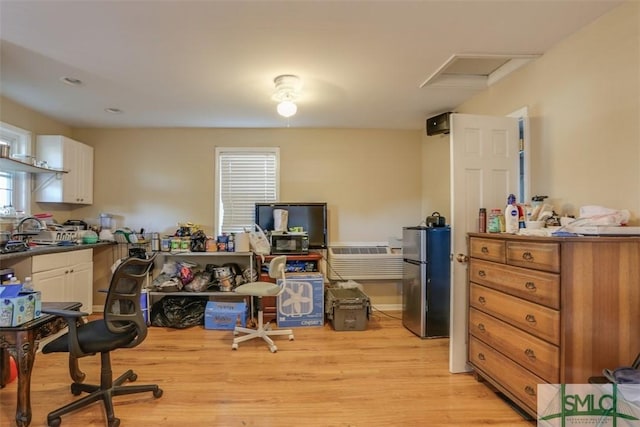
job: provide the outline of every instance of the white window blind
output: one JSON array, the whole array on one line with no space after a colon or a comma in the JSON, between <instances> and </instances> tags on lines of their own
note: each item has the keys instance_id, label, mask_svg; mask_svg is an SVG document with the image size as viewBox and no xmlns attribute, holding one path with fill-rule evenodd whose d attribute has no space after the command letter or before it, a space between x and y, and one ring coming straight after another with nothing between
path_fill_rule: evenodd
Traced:
<instances>
[{"instance_id":1,"label":"white window blind","mask_svg":"<svg viewBox=\"0 0 640 427\"><path fill-rule=\"evenodd\" d=\"M216 210L217 233L230 233L241 232L245 229L252 229L255 222L255 202L274 202L278 199L279 177L279 148L216 148L217 181Z\"/></svg>"},{"instance_id":2,"label":"white window blind","mask_svg":"<svg viewBox=\"0 0 640 427\"><path fill-rule=\"evenodd\" d=\"M14 211L20 212L28 214L30 205L30 178L28 173L24 172L15 172L0 169L0 216L5 212L5 208L10 208ZM0 122L0 143L10 145L12 154L31 154L31 133L23 129L10 125L6 123Z\"/></svg>"}]
</instances>

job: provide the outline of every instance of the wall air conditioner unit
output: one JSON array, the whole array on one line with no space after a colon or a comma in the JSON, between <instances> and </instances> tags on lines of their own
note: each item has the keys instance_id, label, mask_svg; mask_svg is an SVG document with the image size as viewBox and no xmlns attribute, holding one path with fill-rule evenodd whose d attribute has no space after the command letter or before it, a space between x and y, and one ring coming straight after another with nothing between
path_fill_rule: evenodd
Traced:
<instances>
[{"instance_id":1,"label":"wall air conditioner unit","mask_svg":"<svg viewBox=\"0 0 640 427\"><path fill-rule=\"evenodd\" d=\"M401 253L393 253L389 247L385 246L340 246L338 247L328 247L328 254L327 272L329 280L395 280L402 279L402 269L403 259Z\"/></svg>"}]
</instances>

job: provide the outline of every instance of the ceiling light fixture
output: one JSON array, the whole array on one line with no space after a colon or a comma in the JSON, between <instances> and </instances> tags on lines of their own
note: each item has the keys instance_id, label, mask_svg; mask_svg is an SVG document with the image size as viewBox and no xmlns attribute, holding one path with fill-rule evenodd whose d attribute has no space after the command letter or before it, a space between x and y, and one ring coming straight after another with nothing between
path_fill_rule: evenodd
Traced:
<instances>
[{"instance_id":1,"label":"ceiling light fixture","mask_svg":"<svg viewBox=\"0 0 640 427\"><path fill-rule=\"evenodd\" d=\"M112 114L121 114L123 111L121 109L112 107L107 107L109 108L105 108L105 112Z\"/></svg>"},{"instance_id":2,"label":"ceiling light fixture","mask_svg":"<svg viewBox=\"0 0 640 427\"><path fill-rule=\"evenodd\" d=\"M297 110L297 106L295 102L299 97L300 95L301 82L299 77L294 75L280 75L275 78L274 82L276 90L275 94L273 95L273 99L278 102L277 111L281 116L288 118L296 114Z\"/></svg>"}]
</instances>

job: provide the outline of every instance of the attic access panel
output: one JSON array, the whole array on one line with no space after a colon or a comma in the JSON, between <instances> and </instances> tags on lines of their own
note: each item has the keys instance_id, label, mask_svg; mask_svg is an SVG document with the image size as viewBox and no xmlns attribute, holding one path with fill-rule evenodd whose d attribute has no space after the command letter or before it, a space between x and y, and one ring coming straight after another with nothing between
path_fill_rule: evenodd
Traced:
<instances>
[{"instance_id":1,"label":"attic access panel","mask_svg":"<svg viewBox=\"0 0 640 427\"><path fill-rule=\"evenodd\" d=\"M506 55L480 54L454 54L421 84L419 88L423 88L428 85L438 86L467 87L476 87L479 89L489 86L539 56L541 56L536 54L510 54Z\"/></svg>"}]
</instances>

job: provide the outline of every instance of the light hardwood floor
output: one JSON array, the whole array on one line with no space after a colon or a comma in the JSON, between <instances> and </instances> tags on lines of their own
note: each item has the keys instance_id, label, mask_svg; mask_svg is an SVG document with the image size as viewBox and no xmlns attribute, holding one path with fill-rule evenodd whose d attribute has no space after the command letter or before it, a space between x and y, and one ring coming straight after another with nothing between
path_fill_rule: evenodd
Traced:
<instances>
[{"instance_id":1,"label":"light hardwood floor","mask_svg":"<svg viewBox=\"0 0 640 427\"><path fill-rule=\"evenodd\" d=\"M296 340L289 342L285 337L276 337L279 352L272 354L260 339L242 343L237 351L231 351L232 332L207 330L197 327L182 330L151 327L145 343L135 349L117 350L112 356L114 374L118 375L132 366L138 375L138 383L158 383L164 391L162 398L154 399L150 393L115 398L115 411L123 426L312 426L491 426L530 427L535 424L524 419L484 384L476 381L471 374L449 374L448 369L448 339L421 340L406 330L397 319L374 311L366 331L336 332L330 326L294 329ZM46 413L74 399L70 392L66 356L59 354L37 354L32 379L33 427L46 426ZM100 403L63 417L62 427L105 426L105 417ZM14 426L16 381L0 391L0 426ZM90 383L98 380L99 357L87 357L79 361Z\"/></svg>"}]
</instances>

